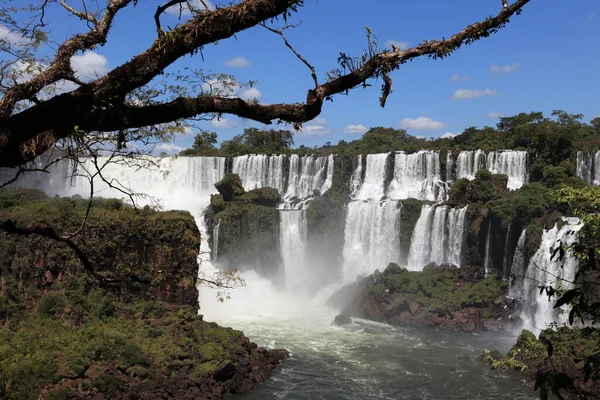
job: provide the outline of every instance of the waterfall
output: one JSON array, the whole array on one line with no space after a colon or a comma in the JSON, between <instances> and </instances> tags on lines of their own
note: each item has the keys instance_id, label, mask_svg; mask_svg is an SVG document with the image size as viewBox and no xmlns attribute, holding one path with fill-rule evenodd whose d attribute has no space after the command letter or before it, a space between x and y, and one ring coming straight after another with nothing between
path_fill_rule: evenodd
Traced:
<instances>
[{"instance_id":1,"label":"waterfall","mask_svg":"<svg viewBox=\"0 0 600 400\"><path fill-rule=\"evenodd\" d=\"M282 194L284 190L283 167L284 155L274 155L270 156L257 154L234 157L232 168L232 172L240 176L243 185L246 190L251 190L264 187L270 187L276 189Z\"/></svg>"},{"instance_id":2,"label":"waterfall","mask_svg":"<svg viewBox=\"0 0 600 400\"><path fill-rule=\"evenodd\" d=\"M382 153L378 154L370 154L366 156L366 166L364 179L361 184L359 189L356 194L355 199L362 200L366 200L370 199L379 200L384 196L385 192L384 184L386 175L386 170L387 160L389 153Z\"/></svg>"},{"instance_id":3,"label":"waterfall","mask_svg":"<svg viewBox=\"0 0 600 400\"><path fill-rule=\"evenodd\" d=\"M420 216L413 232L408 259L408 267L412 270L420 270L426 265L432 262L439 264L454 264L460 266L462 259L462 251L465 235L465 224L467 207L448 210L448 206L439 206L423 205Z\"/></svg>"},{"instance_id":4,"label":"waterfall","mask_svg":"<svg viewBox=\"0 0 600 400\"><path fill-rule=\"evenodd\" d=\"M306 294L306 290L310 289L311 277L314 282L314 274L310 273L309 267L306 263L304 255L307 243L307 226L306 211L316 192L321 195L330 189L333 180L334 162L333 154L327 157L319 157L291 155L290 160L290 168L288 178L288 188L279 207L280 225L279 237L281 254L284 264L285 285L288 290L298 292L302 291Z\"/></svg>"},{"instance_id":5,"label":"waterfall","mask_svg":"<svg viewBox=\"0 0 600 400\"><path fill-rule=\"evenodd\" d=\"M491 240L491 219L488 223L488 227L486 237L485 247L484 264L484 269L486 277L489 274L490 270L490 266L491 256L490 252Z\"/></svg>"},{"instance_id":6,"label":"waterfall","mask_svg":"<svg viewBox=\"0 0 600 400\"><path fill-rule=\"evenodd\" d=\"M394 165L394 177L390 184L388 195L394 199L401 199L414 198L422 200L439 201L444 201L446 198L446 189L440 178L440 168L439 153L432 151L421 151L411 154L407 154L403 152L397 152L395 156Z\"/></svg>"},{"instance_id":7,"label":"waterfall","mask_svg":"<svg viewBox=\"0 0 600 400\"><path fill-rule=\"evenodd\" d=\"M482 169L486 168L486 157L485 153L481 150L477 150L475 151L463 151L458 155L456 165L457 175L457 179L465 178L470 180L474 180L476 172Z\"/></svg>"},{"instance_id":8,"label":"waterfall","mask_svg":"<svg viewBox=\"0 0 600 400\"><path fill-rule=\"evenodd\" d=\"M583 179L588 185L592 185L596 186L600 185L600 151L597 151L593 156L590 152L577 151L577 158L576 175Z\"/></svg>"},{"instance_id":9,"label":"waterfall","mask_svg":"<svg viewBox=\"0 0 600 400\"><path fill-rule=\"evenodd\" d=\"M563 261L551 260L552 251L556 246L573 244L577 240L577 236L571 233L579 231L582 227L577 218L563 218L565 225L559 229L556 223L552 229L544 231L539 249L532 257L527 268L522 285L522 290L519 296L524 302L522 317L525 327L536 332L546 328L551 322L566 323L567 315L553 308L556 297L549 300L546 294L540 294L538 285L551 285L555 288L571 289L575 286L570 282L574 280L577 268L577 261L570 251L566 252Z\"/></svg>"},{"instance_id":10,"label":"waterfall","mask_svg":"<svg viewBox=\"0 0 600 400\"><path fill-rule=\"evenodd\" d=\"M399 263L399 229L401 208L397 201L387 201L381 202L374 200L366 200L364 201L353 201L348 204L346 222L344 232L345 241L343 251L343 278L346 283L354 281L358 275L365 275L373 273L377 269L383 269L391 262Z\"/></svg>"},{"instance_id":11,"label":"waterfall","mask_svg":"<svg viewBox=\"0 0 600 400\"><path fill-rule=\"evenodd\" d=\"M480 149L475 151L462 151L457 158L456 166L457 174L457 179L465 178L471 180L475 179L476 172L483 169L487 169L494 174L503 174L508 176L508 189L514 190L519 188L528 182L528 153L524 151L505 150L499 151L491 151L487 155Z\"/></svg>"},{"instance_id":12,"label":"waterfall","mask_svg":"<svg viewBox=\"0 0 600 400\"><path fill-rule=\"evenodd\" d=\"M511 274L513 281L509 291L509 297L514 298L519 296L523 288L523 283L525 274L526 248L525 250L526 233L526 229L524 229L519 237L512 261L511 270Z\"/></svg>"},{"instance_id":13,"label":"waterfall","mask_svg":"<svg viewBox=\"0 0 600 400\"><path fill-rule=\"evenodd\" d=\"M512 220L508 228L505 239L503 254L503 280L509 280L510 276L511 265L508 261L512 259L510 252L510 247L509 249L511 236Z\"/></svg>"},{"instance_id":14,"label":"waterfall","mask_svg":"<svg viewBox=\"0 0 600 400\"><path fill-rule=\"evenodd\" d=\"M454 160L451 151L447 151L446 158L446 182L449 186L453 181L453 177L452 173L454 169Z\"/></svg>"},{"instance_id":15,"label":"waterfall","mask_svg":"<svg viewBox=\"0 0 600 400\"><path fill-rule=\"evenodd\" d=\"M217 223L213 228L213 243L211 255L212 255L212 263L216 263L218 259L218 253L219 237L219 233L221 221L220 218Z\"/></svg>"},{"instance_id":16,"label":"waterfall","mask_svg":"<svg viewBox=\"0 0 600 400\"><path fill-rule=\"evenodd\" d=\"M528 153L525 151L517 151L511 150L509 151L493 151L488 154L487 159L487 169L494 174L503 174L508 176L507 189L514 190L519 188L528 182Z\"/></svg>"},{"instance_id":17,"label":"waterfall","mask_svg":"<svg viewBox=\"0 0 600 400\"><path fill-rule=\"evenodd\" d=\"M312 197L314 192L318 191L321 195L331 187L333 174L333 156L323 157L290 155L290 168L288 178L288 185L287 190L284 196L284 201L288 201L293 198L304 199Z\"/></svg>"},{"instance_id":18,"label":"waterfall","mask_svg":"<svg viewBox=\"0 0 600 400\"><path fill-rule=\"evenodd\" d=\"M448 236L449 238L446 262L460 266L462 262L462 248L464 243L466 232L465 228L467 205L463 208L459 209L451 209L448 213L448 221L447 223L449 231Z\"/></svg>"},{"instance_id":19,"label":"waterfall","mask_svg":"<svg viewBox=\"0 0 600 400\"><path fill-rule=\"evenodd\" d=\"M285 268L284 272L285 276L285 282L287 290L295 292L306 289L307 279L310 278L305 260L306 239L307 235L306 210L287 210L285 211L280 211L280 242L281 252Z\"/></svg>"},{"instance_id":20,"label":"waterfall","mask_svg":"<svg viewBox=\"0 0 600 400\"><path fill-rule=\"evenodd\" d=\"M355 160L356 166L354 169L350 182L351 186L351 194L353 198L356 195L360 189L362 182L362 173L363 169L362 164L362 155L358 155Z\"/></svg>"}]
</instances>

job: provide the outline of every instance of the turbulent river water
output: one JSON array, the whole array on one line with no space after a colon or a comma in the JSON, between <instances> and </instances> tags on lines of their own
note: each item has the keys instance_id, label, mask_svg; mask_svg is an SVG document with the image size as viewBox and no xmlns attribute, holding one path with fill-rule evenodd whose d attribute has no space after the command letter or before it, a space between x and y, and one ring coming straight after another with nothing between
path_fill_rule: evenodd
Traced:
<instances>
[{"instance_id":1,"label":"turbulent river water","mask_svg":"<svg viewBox=\"0 0 600 400\"><path fill-rule=\"evenodd\" d=\"M341 327L331 324L337 312L324 304L324 295L317 295L310 298L297 298L273 290L269 283L258 278L252 273L244 277L248 286L231 291L231 299L221 303L215 302L215 292L201 288L201 312L207 320L241 330L258 345L273 348L285 348L292 353L291 358L283 362L271 379L244 396L233 397L238 400L263 399L489 399L536 399L535 393L521 380L510 374L491 370L479 357L485 349L497 349L506 353L515 337L479 336L468 334L445 334L432 329L413 329L394 327L355 318L352 324Z\"/></svg>"}]
</instances>

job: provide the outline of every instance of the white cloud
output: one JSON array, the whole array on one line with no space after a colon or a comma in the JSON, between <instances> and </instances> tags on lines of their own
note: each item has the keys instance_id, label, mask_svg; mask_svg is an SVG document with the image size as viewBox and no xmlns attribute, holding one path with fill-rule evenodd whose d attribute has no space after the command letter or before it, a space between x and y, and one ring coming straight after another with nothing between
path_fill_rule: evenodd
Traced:
<instances>
[{"instance_id":1,"label":"white cloud","mask_svg":"<svg viewBox=\"0 0 600 400\"><path fill-rule=\"evenodd\" d=\"M428 139L424 136L416 136L416 139L426 140Z\"/></svg>"},{"instance_id":2,"label":"white cloud","mask_svg":"<svg viewBox=\"0 0 600 400\"><path fill-rule=\"evenodd\" d=\"M455 134L450 132L446 132L446 133L440 136L440 138L453 138L457 136L459 134Z\"/></svg>"},{"instance_id":3,"label":"white cloud","mask_svg":"<svg viewBox=\"0 0 600 400\"><path fill-rule=\"evenodd\" d=\"M387 47L391 47L393 45L403 50L407 49L409 45L409 43L404 41L388 40L385 42L385 46Z\"/></svg>"},{"instance_id":4,"label":"white cloud","mask_svg":"<svg viewBox=\"0 0 600 400\"><path fill-rule=\"evenodd\" d=\"M309 136L322 136L327 135L331 133L331 130L323 126L317 125L306 125L302 127L302 128L299 132L302 134Z\"/></svg>"},{"instance_id":5,"label":"white cloud","mask_svg":"<svg viewBox=\"0 0 600 400\"><path fill-rule=\"evenodd\" d=\"M328 122L325 118L315 118L310 125L303 125L301 129L298 132L301 134L308 136L322 136L330 134L331 130L328 128L326 126Z\"/></svg>"},{"instance_id":6,"label":"white cloud","mask_svg":"<svg viewBox=\"0 0 600 400\"><path fill-rule=\"evenodd\" d=\"M155 151L159 152L163 152L169 154L175 154L185 149L186 148L173 144L167 143L163 143L155 147Z\"/></svg>"},{"instance_id":7,"label":"white cloud","mask_svg":"<svg viewBox=\"0 0 600 400\"><path fill-rule=\"evenodd\" d=\"M189 5L191 4L192 8L198 10L205 10L204 6L200 0L189 0L189 1L179 4L174 5L166 9L166 13L173 16L178 17L181 15L183 17L188 17L192 15ZM215 6L208 0L204 0L210 10L214 10Z\"/></svg>"},{"instance_id":8,"label":"white cloud","mask_svg":"<svg viewBox=\"0 0 600 400\"><path fill-rule=\"evenodd\" d=\"M107 57L91 51L87 51L80 55L76 55L71 58L71 65L75 73L76 77L82 80L92 80L105 75L109 70Z\"/></svg>"},{"instance_id":9,"label":"white cloud","mask_svg":"<svg viewBox=\"0 0 600 400\"><path fill-rule=\"evenodd\" d=\"M470 80L471 79L467 76L462 75L458 74L454 74L450 79L451 81L456 82L466 82Z\"/></svg>"},{"instance_id":10,"label":"white cloud","mask_svg":"<svg viewBox=\"0 0 600 400\"><path fill-rule=\"evenodd\" d=\"M236 57L226 61L223 63L227 66L237 68L247 68L252 66L250 65L252 65L250 61L244 57L239 56L241 57Z\"/></svg>"},{"instance_id":11,"label":"white cloud","mask_svg":"<svg viewBox=\"0 0 600 400\"><path fill-rule=\"evenodd\" d=\"M594 19L596 17L596 13L594 12L592 12L587 15L587 19L590 20Z\"/></svg>"},{"instance_id":12,"label":"white cloud","mask_svg":"<svg viewBox=\"0 0 600 400\"><path fill-rule=\"evenodd\" d=\"M361 124L357 124L353 125L350 125L346 126L343 130L344 133L349 134L362 134L368 131L367 127Z\"/></svg>"},{"instance_id":13,"label":"white cloud","mask_svg":"<svg viewBox=\"0 0 600 400\"><path fill-rule=\"evenodd\" d=\"M253 87L251 88L242 89L242 90L238 92L239 97L245 100L258 100L261 98L262 94L257 88Z\"/></svg>"},{"instance_id":14,"label":"white cloud","mask_svg":"<svg viewBox=\"0 0 600 400\"><path fill-rule=\"evenodd\" d=\"M486 89L481 91L481 90L458 89L454 93L452 99L456 100L476 98L488 96L493 96L497 94L497 90Z\"/></svg>"},{"instance_id":15,"label":"white cloud","mask_svg":"<svg viewBox=\"0 0 600 400\"><path fill-rule=\"evenodd\" d=\"M519 63L515 63L511 64L508 64L500 66L496 65L491 65L489 68L490 71L493 72L503 75L513 72L517 71L519 69L520 65Z\"/></svg>"},{"instance_id":16,"label":"white cloud","mask_svg":"<svg viewBox=\"0 0 600 400\"><path fill-rule=\"evenodd\" d=\"M448 126L448 125L442 122L432 120L432 119L422 116L415 119L411 118L404 119L400 122L399 127L403 129L422 130L435 130L444 128Z\"/></svg>"},{"instance_id":17,"label":"white cloud","mask_svg":"<svg viewBox=\"0 0 600 400\"><path fill-rule=\"evenodd\" d=\"M0 25L0 39L11 45L16 46L22 46L27 44L31 42L28 38L18 33L10 31L6 26Z\"/></svg>"},{"instance_id":18,"label":"white cloud","mask_svg":"<svg viewBox=\"0 0 600 400\"><path fill-rule=\"evenodd\" d=\"M235 125L234 121L224 118L220 118L222 119L213 119L211 122L212 127L219 129L227 129L235 127Z\"/></svg>"},{"instance_id":19,"label":"white cloud","mask_svg":"<svg viewBox=\"0 0 600 400\"><path fill-rule=\"evenodd\" d=\"M503 117L503 114L496 112L489 112L487 115L488 119L489 118L495 119Z\"/></svg>"}]
</instances>

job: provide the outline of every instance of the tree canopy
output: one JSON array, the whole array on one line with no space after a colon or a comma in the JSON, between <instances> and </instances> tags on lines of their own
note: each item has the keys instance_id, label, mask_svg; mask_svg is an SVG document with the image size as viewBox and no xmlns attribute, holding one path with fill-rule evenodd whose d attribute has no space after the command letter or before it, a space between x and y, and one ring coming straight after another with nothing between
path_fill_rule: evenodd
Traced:
<instances>
[{"instance_id":1,"label":"tree canopy","mask_svg":"<svg viewBox=\"0 0 600 400\"><path fill-rule=\"evenodd\" d=\"M320 80L316 70L286 39L285 30L294 27L287 22L295 13L301 13L303 0L244 0L220 7L211 7L204 1L171 0L159 6L154 15L157 37L151 45L99 78L84 81L76 76L71 59L80 53L105 45L114 38L110 33L117 16L129 7L150 7L149 3L130 0L84 1L76 5L68 0L33 2L6 0L0 8L0 24L12 34L0 40L2 83L0 90L0 167L19 167L53 148L58 148L62 154L101 151L123 151L129 142L158 140L182 131L190 119L209 119L229 114L266 124L284 122L298 125L313 119L321 113L325 101L378 77L383 81L380 103L383 107L392 87L391 73L407 62L419 57L444 58L460 47L486 37L503 27L531 0L518 0L509 6L504 0L497 15L486 18L440 40L426 40L410 49L382 48L376 43L375 35L367 28L367 44L365 53L357 57L340 52L337 66L327 73L325 81ZM307 68L314 81L304 100L293 103L264 104L231 96L229 89L241 85L234 76L216 73L207 74L201 70L175 71L172 65L184 56L202 57L204 47L229 39L249 28L261 26L280 36L284 43ZM49 46L52 27L46 16L50 11L67 13L85 22L88 29L71 35L64 42ZM189 19L182 18L175 27L169 28L160 19L171 6L184 7L192 14ZM282 19L287 25L278 28L277 19Z\"/></svg>"}]
</instances>

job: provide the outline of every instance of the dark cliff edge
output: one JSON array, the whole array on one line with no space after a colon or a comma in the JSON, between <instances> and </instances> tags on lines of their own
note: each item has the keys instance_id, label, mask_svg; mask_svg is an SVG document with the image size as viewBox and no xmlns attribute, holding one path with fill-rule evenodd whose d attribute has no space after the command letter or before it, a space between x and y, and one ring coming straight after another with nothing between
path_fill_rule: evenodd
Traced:
<instances>
[{"instance_id":1,"label":"dark cliff edge","mask_svg":"<svg viewBox=\"0 0 600 400\"><path fill-rule=\"evenodd\" d=\"M158 212L148 209L134 210L115 200L94 200L84 229L79 230L88 205L81 199L50 199L37 190L0 190L0 220L10 220L15 225L26 229L48 226L80 247L94 269L93 273L84 269L80 260L67 245L36 234L24 236L0 232L0 399L219 399L228 394L245 393L269 377L279 362L288 356L287 351L259 348L239 331L203 321L198 313L197 262L200 234L190 213L180 211Z\"/></svg>"},{"instance_id":2,"label":"dark cliff edge","mask_svg":"<svg viewBox=\"0 0 600 400\"><path fill-rule=\"evenodd\" d=\"M508 331L519 322L517 303L505 297L509 286L494 274L484 278L479 268L459 267L446 265L438 266L434 264L425 267L422 272L410 271L392 263L382 272L377 271L370 276L359 279L352 284L343 288L332 296L328 302L330 306L340 309L342 314L400 326L423 327L435 327L441 330L452 332Z\"/></svg>"}]
</instances>

